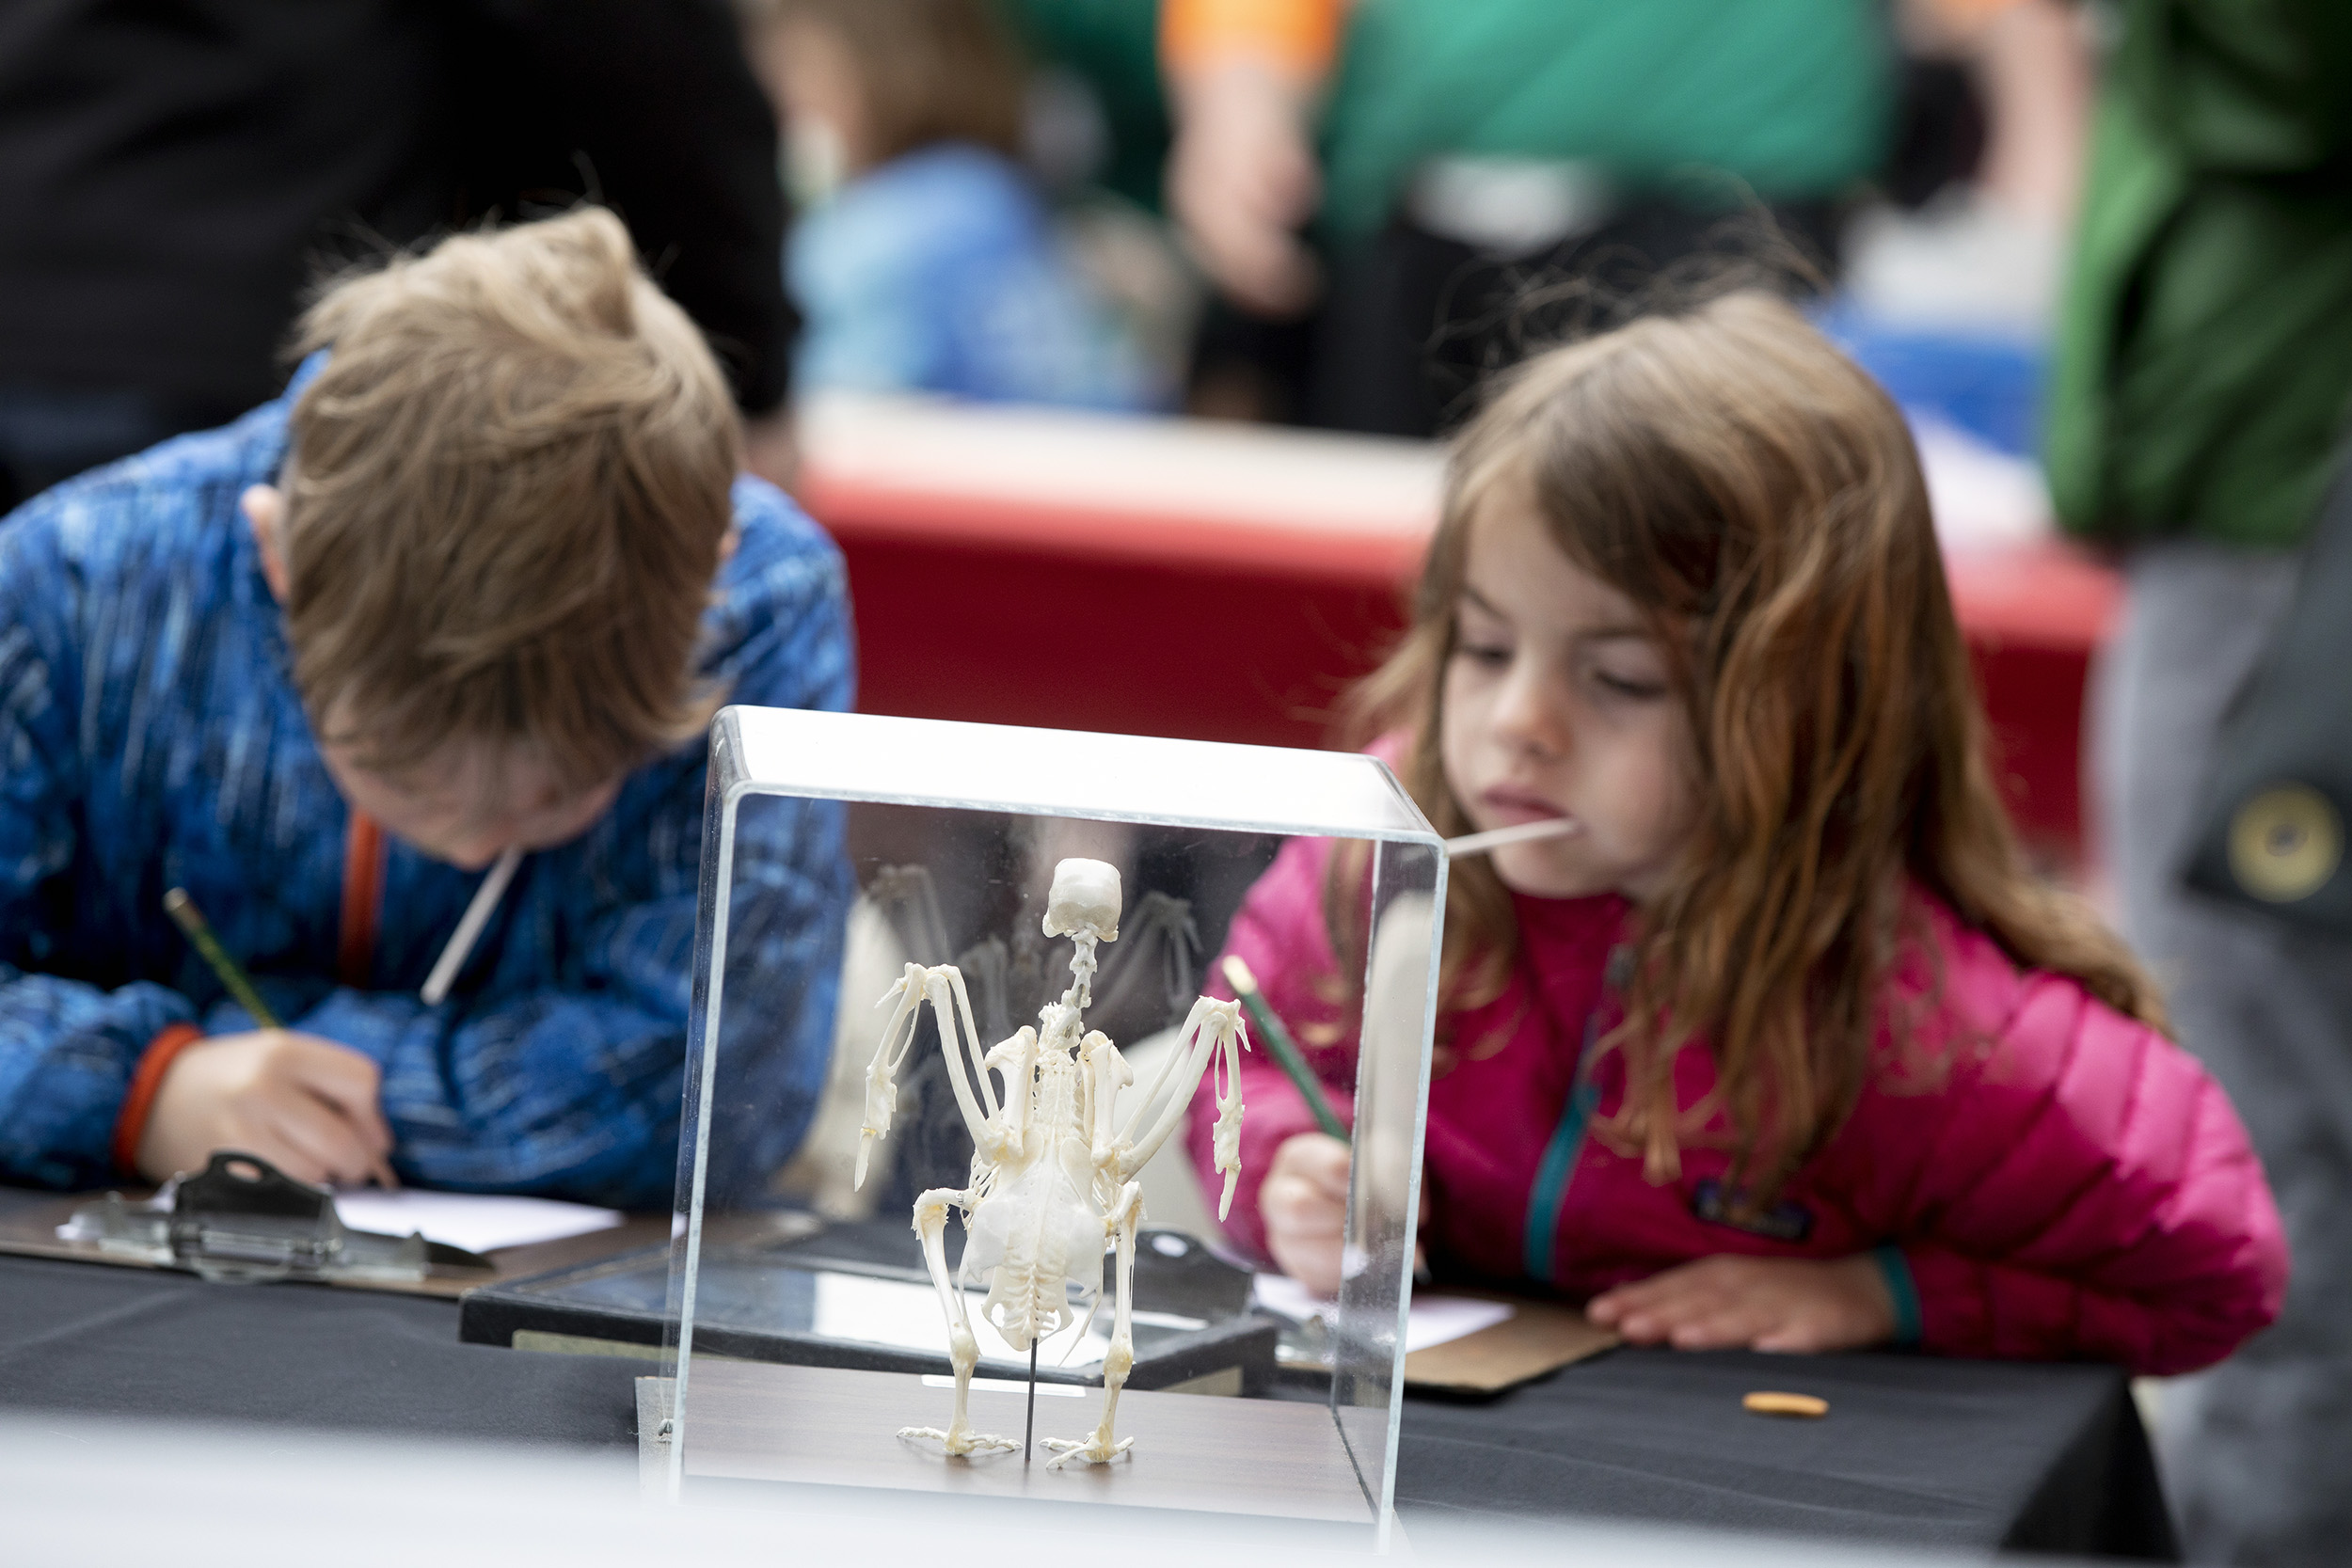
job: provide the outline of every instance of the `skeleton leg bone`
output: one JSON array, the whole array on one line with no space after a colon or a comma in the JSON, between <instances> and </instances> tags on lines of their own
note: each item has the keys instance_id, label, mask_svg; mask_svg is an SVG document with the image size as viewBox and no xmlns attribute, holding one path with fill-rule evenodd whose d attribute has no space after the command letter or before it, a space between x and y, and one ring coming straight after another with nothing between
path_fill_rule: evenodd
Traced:
<instances>
[{"instance_id":1,"label":"skeleton leg bone","mask_svg":"<svg viewBox=\"0 0 2352 1568\"><path fill-rule=\"evenodd\" d=\"M949 1429L907 1427L899 1430L898 1437L929 1437L942 1441L949 1456L967 1455L976 1451L1020 1449L1021 1443L997 1435L973 1433L968 1420L968 1387L979 1353L969 1321L962 1291L950 1283L945 1259L944 1234L947 1210L951 1204L967 1207L974 1201L972 1194L942 1188L928 1190L918 1197L914 1211L915 1227L921 1237L927 1268L935 1286L949 1330L951 1362L955 1379L955 1402Z\"/></svg>"},{"instance_id":2,"label":"skeleton leg bone","mask_svg":"<svg viewBox=\"0 0 2352 1568\"><path fill-rule=\"evenodd\" d=\"M1104 1465L1133 1447L1133 1437L1114 1440L1114 1421L1118 1399L1134 1363L1131 1309L1136 1236L1142 1216L1141 1185L1131 1181L1121 1188L1110 1217L1117 1243L1114 1328L1110 1346L1104 1362L1105 1399L1101 1422L1092 1435L1085 1440L1047 1439L1046 1447L1057 1451L1048 1467L1060 1467L1073 1460Z\"/></svg>"}]
</instances>

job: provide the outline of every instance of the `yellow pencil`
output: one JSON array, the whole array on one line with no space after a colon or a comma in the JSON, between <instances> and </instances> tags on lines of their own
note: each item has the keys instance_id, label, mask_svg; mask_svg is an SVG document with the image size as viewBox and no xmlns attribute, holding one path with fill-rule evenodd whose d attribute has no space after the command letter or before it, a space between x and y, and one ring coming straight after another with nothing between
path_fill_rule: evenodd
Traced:
<instances>
[{"instance_id":1,"label":"yellow pencil","mask_svg":"<svg viewBox=\"0 0 2352 1568\"><path fill-rule=\"evenodd\" d=\"M184 889L174 887L164 895L163 908L212 968L232 997L252 1016L260 1028L278 1029L283 1026L264 1002L240 966L218 943L203 916Z\"/></svg>"}]
</instances>

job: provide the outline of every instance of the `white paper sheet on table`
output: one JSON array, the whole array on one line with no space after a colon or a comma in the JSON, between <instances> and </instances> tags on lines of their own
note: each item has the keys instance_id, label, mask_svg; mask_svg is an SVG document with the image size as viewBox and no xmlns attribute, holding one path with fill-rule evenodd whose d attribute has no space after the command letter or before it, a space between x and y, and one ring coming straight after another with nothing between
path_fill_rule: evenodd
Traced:
<instances>
[{"instance_id":1,"label":"white paper sheet on table","mask_svg":"<svg viewBox=\"0 0 2352 1568\"><path fill-rule=\"evenodd\" d=\"M1456 1339L1507 1320L1515 1314L1511 1304L1416 1291L1413 1297L1407 1322L1406 1349L1407 1354ZM1253 1295L1256 1303L1297 1321L1319 1315L1328 1323L1337 1322L1337 1302L1317 1298L1297 1282L1285 1275L1263 1273L1256 1275Z\"/></svg>"},{"instance_id":2,"label":"white paper sheet on table","mask_svg":"<svg viewBox=\"0 0 2352 1568\"><path fill-rule=\"evenodd\" d=\"M618 1211L536 1197L403 1190L358 1189L336 1194L337 1211L346 1227L404 1237L420 1230L427 1239L476 1252L563 1239L617 1226L624 1217Z\"/></svg>"},{"instance_id":3,"label":"white paper sheet on table","mask_svg":"<svg viewBox=\"0 0 2352 1568\"><path fill-rule=\"evenodd\" d=\"M824 1272L815 1275L815 1334L948 1354L949 1334L935 1290L927 1284ZM1108 1352L1112 1309L1107 1299L1090 1325L1084 1315L1039 1343L1040 1365L1079 1368L1098 1365ZM983 1357L1021 1361L1026 1353L1015 1353L982 1312L982 1296L970 1292L966 1303L969 1321Z\"/></svg>"}]
</instances>

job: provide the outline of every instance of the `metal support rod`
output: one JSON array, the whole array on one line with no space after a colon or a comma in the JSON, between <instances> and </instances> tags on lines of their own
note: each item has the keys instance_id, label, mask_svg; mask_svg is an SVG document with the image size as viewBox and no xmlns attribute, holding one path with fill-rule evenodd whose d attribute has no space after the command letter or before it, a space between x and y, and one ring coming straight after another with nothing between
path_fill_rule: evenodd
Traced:
<instances>
[{"instance_id":1,"label":"metal support rod","mask_svg":"<svg viewBox=\"0 0 2352 1568\"><path fill-rule=\"evenodd\" d=\"M1029 1464L1034 1433L1037 1366L1039 1347L1037 1339L1033 1337L1030 1351L1029 1376L1027 1393L1027 1411L1023 1452L1025 1467Z\"/></svg>"}]
</instances>

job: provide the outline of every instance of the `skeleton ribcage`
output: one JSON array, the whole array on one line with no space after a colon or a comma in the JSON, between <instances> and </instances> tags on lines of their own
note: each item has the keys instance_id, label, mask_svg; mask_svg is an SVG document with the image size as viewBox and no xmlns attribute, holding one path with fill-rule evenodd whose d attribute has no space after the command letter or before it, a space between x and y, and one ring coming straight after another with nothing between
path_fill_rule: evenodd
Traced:
<instances>
[{"instance_id":1,"label":"skeleton ribcage","mask_svg":"<svg viewBox=\"0 0 2352 1568\"><path fill-rule=\"evenodd\" d=\"M1057 1140L1051 1138L1034 1160L1007 1180L1003 1175L974 1219L969 1256L975 1272L986 1279L990 1290L983 1311L1016 1349L1025 1349L1029 1337L1048 1335L1071 1322L1073 1314L1066 1286L1074 1282L1089 1291L1100 1290L1103 1224L1087 1193L1073 1184L1058 1157Z\"/></svg>"}]
</instances>

